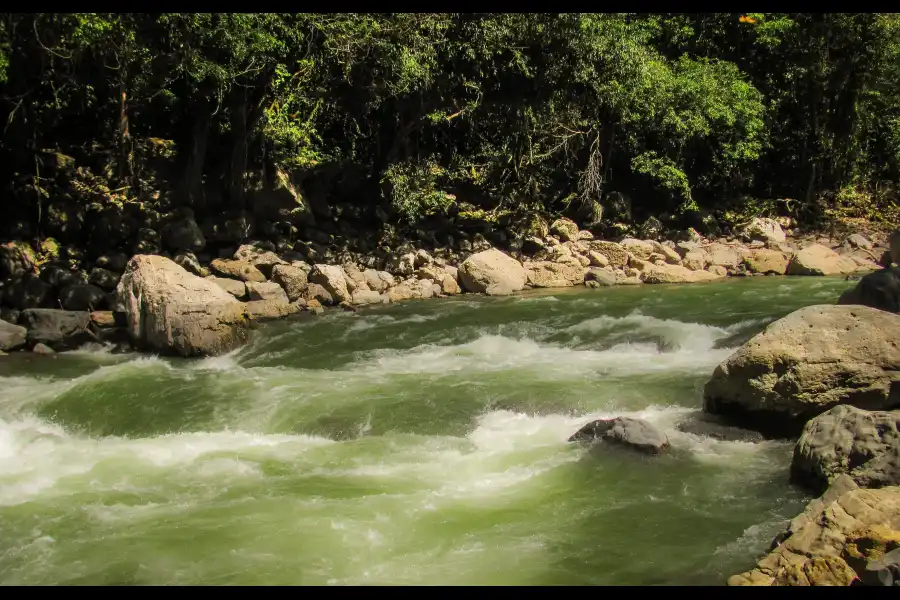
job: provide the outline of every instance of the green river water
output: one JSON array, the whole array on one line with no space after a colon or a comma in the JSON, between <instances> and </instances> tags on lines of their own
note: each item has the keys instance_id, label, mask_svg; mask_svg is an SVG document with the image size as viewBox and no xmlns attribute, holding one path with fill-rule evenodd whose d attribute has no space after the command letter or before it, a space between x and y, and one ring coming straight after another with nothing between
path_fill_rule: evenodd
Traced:
<instances>
[{"instance_id":1,"label":"green river water","mask_svg":"<svg viewBox=\"0 0 900 600\"><path fill-rule=\"evenodd\" d=\"M257 330L252 344L231 355L195 361L107 353L95 348L50 357L24 354L0 357L0 583L7 585L66 584L445 585L722 584L728 575L747 569L809 497L787 484L791 444L723 442L676 431L676 423L700 411L703 385L721 359L768 323L804 305L833 302L851 283L831 278L756 277L709 284L565 290L502 298L466 297L408 303L273 323ZM668 433L672 447L665 456L648 457L616 448L589 451L565 440L583 424L600 416L644 417Z\"/></svg>"}]
</instances>

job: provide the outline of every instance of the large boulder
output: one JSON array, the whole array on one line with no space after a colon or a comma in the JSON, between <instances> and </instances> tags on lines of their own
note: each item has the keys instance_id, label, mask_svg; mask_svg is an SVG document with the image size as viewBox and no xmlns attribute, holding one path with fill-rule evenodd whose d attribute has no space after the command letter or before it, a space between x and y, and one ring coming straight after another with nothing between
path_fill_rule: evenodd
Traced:
<instances>
[{"instance_id":1,"label":"large boulder","mask_svg":"<svg viewBox=\"0 0 900 600\"><path fill-rule=\"evenodd\" d=\"M687 251L684 255L682 261L683 266L692 270L697 271L704 270L709 263L709 258L707 252L700 247Z\"/></svg>"},{"instance_id":2,"label":"large boulder","mask_svg":"<svg viewBox=\"0 0 900 600\"><path fill-rule=\"evenodd\" d=\"M617 243L608 241L595 240L588 243L589 248L605 257L608 261L608 265L614 268L624 268L628 263L629 253L624 247Z\"/></svg>"},{"instance_id":3,"label":"large boulder","mask_svg":"<svg viewBox=\"0 0 900 600\"><path fill-rule=\"evenodd\" d=\"M900 312L900 267L892 267L870 273L862 277L855 286L846 290L839 298L837 303L841 305L863 305L885 311L896 313Z\"/></svg>"},{"instance_id":4,"label":"large boulder","mask_svg":"<svg viewBox=\"0 0 900 600\"><path fill-rule=\"evenodd\" d=\"M178 218L174 219L167 224L162 230L161 234L163 243L166 248L173 251L187 250L192 251L202 251L207 243L203 233L191 215L186 214Z\"/></svg>"},{"instance_id":5,"label":"large boulder","mask_svg":"<svg viewBox=\"0 0 900 600\"><path fill-rule=\"evenodd\" d=\"M708 259L707 261L709 265L721 266L731 270L741 263L741 258L736 248L728 245L716 242L711 244L705 248Z\"/></svg>"},{"instance_id":6,"label":"large boulder","mask_svg":"<svg viewBox=\"0 0 900 600\"><path fill-rule=\"evenodd\" d=\"M291 265L284 265L278 264L273 266L272 271L272 281L280 285L285 291L291 303L301 298L308 285L308 281L307 272L299 267Z\"/></svg>"},{"instance_id":7,"label":"large boulder","mask_svg":"<svg viewBox=\"0 0 900 600\"><path fill-rule=\"evenodd\" d=\"M619 243L623 248L633 256L642 260L648 260L655 251L654 245L651 241L640 240L633 238L625 238Z\"/></svg>"},{"instance_id":8,"label":"large boulder","mask_svg":"<svg viewBox=\"0 0 900 600\"><path fill-rule=\"evenodd\" d=\"M508 295L523 289L527 280L527 275L521 263L501 251L494 249L489 249L473 255L466 259L459 269L459 275L463 288L469 292L482 293L490 295Z\"/></svg>"},{"instance_id":9,"label":"large boulder","mask_svg":"<svg viewBox=\"0 0 900 600\"><path fill-rule=\"evenodd\" d=\"M363 274L370 289L379 292L383 292L385 291L396 283L394 276L384 271L378 271L374 269L366 269Z\"/></svg>"},{"instance_id":10,"label":"large boulder","mask_svg":"<svg viewBox=\"0 0 900 600\"><path fill-rule=\"evenodd\" d=\"M210 263L210 267L213 272L223 277L241 280L247 282L264 282L266 279L262 272L258 270L255 266L245 261L230 260L224 259L215 259Z\"/></svg>"},{"instance_id":11,"label":"large boulder","mask_svg":"<svg viewBox=\"0 0 900 600\"><path fill-rule=\"evenodd\" d=\"M277 301L285 303L289 303L290 301L284 289L279 284L272 282L249 282L245 284L250 301L271 300Z\"/></svg>"},{"instance_id":12,"label":"large boulder","mask_svg":"<svg viewBox=\"0 0 900 600\"><path fill-rule=\"evenodd\" d=\"M152 255L137 255L130 260L117 288L118 302L124 309L130 337L136 346L184 356L215 355L230 351L245 341L248 318L241 302L214 282L195 276L165 257Z\"/></svg>"},{"instance_id":13,"label":"large boulder","mask_svg":"<svg viewBox=\"0 0 900 600\"><path fill-rule=\"evenodd\" d=\"M749 255L744 257L744 262L749 272L757 274L770 274L783 275L786 273L789 261L787 256L782 252L777 250L761 249L750 251Z\"/></svg>"},{"instance_id":14,"label":"large boulder","mask_svg":"<svg viewBox=\"0 0 900 600\"><path fill-rule=\"evenodd\" d=\"M316 283L324 287L331 295L337 303L351 301L352 297L348 287L346 275L342 267L334 265L319 264L315 264L312 269L309 275L309 281Z\"/></svg>"},{"instance_id":15,"label":"large boulder","mask_svg":"<svg viewBox=\"0 0 900 600\"><path fill-rule=\"evenodd\" d=\"M329 306L335 304L335 301L331 293L324 287L316 283L309 283L306 289L302 293L302 299L309 303L316 300L320 305Z\"/></svg>"},{"instance_id":16,"label":"large boulder","mask_svg":"<svg viewBox=\"0 0 900 600\"><path fill-rule=\"evenodd\" d=\"M568 287L584 283L584 269L579 263L567 262L566 263L545 261L536 261L523 263L528 283L535 287L541 288Z\"/></svg>"},{"instance_id":17,"label":"large boulder","mask_svg":"<svg viewBox=\"0 0 900 600\"><path fill-rule=\"evenodd\" d=\"M794 449L791 471L792 480L821 492L840 474L850 475L859 486L870 488L900 485L900 411L865 411L849 405L839 405L807 422L801 436Z\"/></svg>"},{"instance_id":18,"label":"large boulder","mask_svg":"<svg viewBox=\"0 0 900 600\"><path fill-rule=\"evenodd\" d=\"M841 256L826 246L815 243L804 248L795 253L791 259L787 271L787 275L800 275L823 276L852 273L859 268L851 258Z\"/></svg>"},{"instance_id":19,"label":"large boulder","mask_svg":"<svg viewBox=\"0 0 900 600\"><path fill-rule=\"evenodd\" d=\"M853 554L858 552L859 539L874 527L884 527L895 531L900 529L900 487L895 486L876 489L863 489L858 487L850 477L842 475L837 477L825 493L819 498L812 500L801 514L792 519L786 530L777 536L771 546L772 550L749 571L730 577L727 581L728 586L770 586L776 583L781 585L790 584L791 572L800 568L805 571L808 560L816 558L840 558L849 564L855 563ZM857 577L862 570L857 566ZM825 581L829 577L823 573Z\"/></svg>"},{"instance_id":20,"label":"large boulder","mask_svg":"<svg viewBox=\"0 0 900 600\"><path fill-rule=\"evenodd\" d=\"M84 344L96 340L89 329L91 321L89 312L83 311L67 311L55 309L30 309L22 312L19 318L19 324L27 329L27 343L31 346L38 344L43 344L55 350L61 350L74 349Z\"/></svg>"},{"instance_id":21,"label":"large boulder","mask_svg":"<svg viewBox=\"0 0 900 600\"><path fill-rule=\"evenodd\" d=\"M704 410L739 421L743 425L774 436L792 436L799 434L805 422L838 404L848 404L867 409L884 410L900 406L900 349L896 342L900 335L900 316L863 306L814 305L798 310L773 323L750 340L717 367L704 389Z\"/></svg>"},{"instance_id":22,"label":"large boulder","mask_svg":"<svg viewBox=\"0 0 900 600\"><path fill-rule=\"evenodd\" d=\"M9 351L17 349L25 345L26 341L27 329L23 327L10 323L4 320L0 320L0 351Z\"/></svg>"},{"instance_id":23,"label":"large boulder","mask_svg":"<svg viewBox=\"0 0 900 600\"><path fill-rule=\"evenodd\" d=\"M210 276L205 279L214 283L239 300L243 300L247 295L247 284L246 282L233 279Z\"/></svg>"},{"instance_id":24,"label":"large boulder","mask_svg":"<svg viewBox=\"0 0 900 600\"><path fill-rule=\"evenodd\" d=\"M593 421L584 426L569 438L568 442L586 442L607 441L626 446L650 454L658 454L669 446L667 436L652 425L644 420L627 417L618 417L613 419Z\"/></svg>"},{"instance_id":25,"label":"large boulder","mask_svg":"<svg viewBox=\"0 0 900 600\"><path fill-rule=\"evenodd\" d=\"M250 263L266 276L270 276L273 270L276 265L287 265L288 263L273 252L263 247L252 244L246 244L240 246L233 256L234 260Z\"/></svg>"}]
</instances>

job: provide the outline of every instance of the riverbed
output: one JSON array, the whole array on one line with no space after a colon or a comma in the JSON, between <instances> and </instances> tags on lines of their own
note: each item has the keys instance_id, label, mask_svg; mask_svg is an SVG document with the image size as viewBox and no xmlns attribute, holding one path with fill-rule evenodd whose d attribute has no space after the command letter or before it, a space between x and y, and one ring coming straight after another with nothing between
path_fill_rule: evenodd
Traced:
<instances>
[{"instance_id":1,"label":"riverbed","mask_svg":"<svg viewBox=\"0 0 900 600\"><path fill-rule=\"evenodd\" d=\"M768 323L806 305L833 302L851 283L839 278L751 277L706 284L553 290L500 298L469 296L407 303L275 322L253 332L252 343L230 355L194 361L112 353L97 346L50 357L23 353L0 357L0 584L191 585L597 585L721 585L727 576L747 569L810 497L787 483L792 444L724 442L679 432L675 424L700 412L703 386L717 364ZM666 431L672 446L666 455L650 457L611 447L590 450L566 441L580 426L596 418L624 415L644 418Z\"/></svg>"}]
</instances>

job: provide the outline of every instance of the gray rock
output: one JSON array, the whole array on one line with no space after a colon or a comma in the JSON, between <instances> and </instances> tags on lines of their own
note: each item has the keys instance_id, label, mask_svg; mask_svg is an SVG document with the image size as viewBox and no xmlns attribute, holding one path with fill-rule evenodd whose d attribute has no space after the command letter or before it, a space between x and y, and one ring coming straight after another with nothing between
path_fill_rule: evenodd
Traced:
<instances>
[{"instance_id":1,"label":"gray rock","mask_svg":"<svg viewBox=\"0 0 900 600\"><path fill-rule=\"evenodd\" d=\"M165 247L170 250L175 251L183 250L198 251L203 250L206 244L206 240L203 233L192 217L188 216L184 216L168 223L162 230L162 240Z\"/></svg>"},{"instance_id":2,"label":"gray rock","mask_svg":"<svg viewBox=\"0 0 900 600\"><path fill-rule=\"evenodd\" d=\"M63 309L69 311L82 311L103 310L107 308L109 304L107 294L97 286L89 284L77 284L64 287L59 295L60 304Z\"/></svg>"},{"instance_id":3,"label":"gray rock","mask_svg":"<svg viewBox=\"0 0 900 600\"><path fill-rule=\"evenodd\" d=\"M900 335L900 316L864 306L813 305L796 311L773 323L750 340L717 367L704 389L704 411L727 417L734 423L774 436L792 437L800 433L805 422L838 404L847 404L872 409L890 409L898 405L897 390L900 385L900 349L896 342Z\"/></svg>"},{"instance_id":4,"label":"gray rock","mask_svg":"<svg viewBox=\"0 0 900 600\"><path fill-rule=\"evenodd\" d=\"M795 447L791 467L791 480L810 487L816 491L824 490L838 475L847 474L861 487L874 488L900 484L900 411L866 411L849 405L839 405L807 422Z\"/></svg>"},{"instance_id":5,"label":"gray rock","mask_svg":"<svg viewBox=\"0 0 900 600\"><path fill-rule=\"evenodd\" d=\"M32 345L42 343L56 350L73 349L96 339L89 331L90 319L90 313L85 311L68 311L53 309L30 309L22 312L18 323L27 329L26 339L28 344Z\"/></svg>"},{"instance_id":6,"label":"gray rock","mask_svg":"<svg viewBox=\"0 0 900 600\"><path fill-rule=\"evenodd\" d=\"M127 264L128 258L124 253L108 253L100 256L95 263L97 267L103 268L115 272L121 273Z\"/></svg>"},{"instance_id":7,"label":"gray rock","mask_svg":"<svg viewBox=\"0 0 900 600\"><path fill-rule=\"evenodd\" d=\"M598 420L587 424L569 438L568 442L581 441L592 442L602 440L616 443L627 446L646 453L658 454L669 446L667 436L645 420L626 417L619 417L609 420Z\"/></svg>"},{"instance_id":8,"label":"gray rock","mask_svg":"<svg viewBox=\"0 0 900 600\"><path fill-rule=\"evenodd\" d=\"M70 285L85 284L87 280L82 273L61 264L50 264L45 266L41 270L40 279L44 281L55 290L60 290Z\"/></svg>"},{"instance_id":9,"label":"gray rock","mask_svg":"<svg viewBox=\"0 0 900 600\"><path fill-rule=\"evenodd\" d=\"M96 286L106 291L111 291L115 289L118 283L119 275L103 268L98 267L91 270L88 280L88 283Z\"/></svg>"},{"instance_id":10,"label":"gray rock","mask_svg":"<svg viewBox=\"0 0 900 600\"><path fill-rule=\"evenodd\" d=\"M758 432L739 428L722 423L711 415L699 414L683 420L676 424L675 428L681 432L724 441L732 441L757 443L766 439Z\"/></svg>"},{"instance_id":11,"label":"gray rock","mask_svg":"<svg viewBox=\"0 0 900 600\"><path fill-rule=\"evenodd\" d=\"M10 279L6 281L2 290L5 302L10 306L19 310L46 306L51 298L52 290L51 286L34 275L29 274L24 277Z\"/></svg>"},{"instance_id":12,"label":"gray rock","mask_svg":"<svg viewBox=\"0 0 900 600\"><path fill-rule=\"evenodd\" d=\"M868 562L865 567L865 572L861 574L860 579L865 585L874 586L876 585L894 587L900 587L900 548L896 548L884 554L881 558L874 560Z\"/></svg>"},{"instance_id":13,"label":"gray rock","mask_svg":"<svg viewBox=\"0 0 900 600\"><path fill-rule=\"evenodd\" d=\"M27 329L22 327L0 319L0 351L9 351L17 349L25 345L26 341Z\"/></svg>"},{"instance_id":14,"label":"gray rock","mask_svg":"<svg viewBox=\"0 0 900 600\"><path fill-rule=\"evenodd\" d=\"M32 348L32 352L36 354L41 354L46 355L53 354L56 352L52 348L42 343L38 343Z\"/></svg>"}]
</instances>

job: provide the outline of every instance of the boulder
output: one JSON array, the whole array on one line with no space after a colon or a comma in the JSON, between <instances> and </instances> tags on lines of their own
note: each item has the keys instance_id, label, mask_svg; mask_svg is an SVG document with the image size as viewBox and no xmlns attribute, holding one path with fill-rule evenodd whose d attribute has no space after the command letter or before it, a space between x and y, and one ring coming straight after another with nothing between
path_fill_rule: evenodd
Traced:
<instances>
[{"instance_id":1,"label":"boulder","mask_svg":"<svg viewBox=\"0 0 900 600\"><path fill-rule=\"evenodd\" d=\"M754 240L761 240L765 242L782 243L786 242L786 235L779 223L773 219L767 218L754 218L751 222L739 231L739 235L747 241Z\"/></svg>"},{"instance_id":2,"label":"boulder","mask_svg":"<svg viewBox=\"0 0 900 600\"><path fill-rule=\"evenodd\" d=\"M773 541L770 552L749 571L729 578L727 582L728 586L770 586L776 581L785 582L789 576L784 571L804 566L810 558L834 557L852 561L849 552L845 553L845 548L859 538L860 531L873 526L886 526L893 530L900 529L900 487L895 486L876 489L861 489L847 476L838 476L822 496L811 501L800 515L792 519L786 530Z\"/></svg>"},{"instance_id":3,"label":"boulder","mask_svg":"<svg viewBox=\"0 0 900 600\"><path fill-rule=\"evenodd\" d=\"M291 302L284 289L279 284L272 282L246 282L246 288L250 301L271 300L279 301L285 303Z\"/></svg>"},{"instance_id":4,"label":"boulder","mask_svg":"<svg viewBox=\"0 0 900 600\"><path fill-rule=\"evenodd\" d=\"M22 277L35 272L35 266L38 261L37 255L31 246L25 242L13 241L0 244L0 280Z\"/></svg>"},{"instance_id":5,"label":"boulder","mask_svg":"<svg viewBox=\"0 0 900 600\"><path fill-rule=\"evenodd\" d=\"M528 283L535 287L543 288L566 287L582 284L584 280L584 273L583 268L580 264L551 262L547 261L536 261L523 263Z\"/></svg>"},{"instance_id":6,"label":"boulder","mask_svg":"<svg viewBox=\"0 0 900 600\"><path fill-rule=\"evenodd\" d=\"M27 328L10 323L4 320L0 320L0 350L5 352L18 349L26 344Z\"/></svg>"},{"instance_id":7,"label":"boulder","mask_svg":"<svg viewBox=\"0 0 900 600\"><path fill-rule=\"evenodd\" d=\"M41 270L40 279L48 284L55 290L61 290L68 286L79 284L84 284L88 281L82 272L74 270L68 266L63 264L47 264Z\"/></svg>"},{"instance_id":8,"label":"boulder","mask_svg":"<svg viewBox=\"0 0 900 600\"><path fill-rule=\"evenodd\" d=\"M384 271L378 271L374 269L366 269L363 274L370 289L379 292L383 292L396 283L394 278L391 274Z\"/></svg>"},{"instance_id":9,"label":"boulder","mask_svg":"<svg viewBox=\"0 0 900 600\"><path fill-rule=\"evenodd\" d=\"M382 303L387 299L375 291L366 289L366 290L359 289L352 294L352 303L355 305L361 305Z\"/></svg>"},{"instance_id":10,"label":"boulder","mask_svg":"<svg viewBox=\"0 0 900 600\"><path fill-rule=\"evenodd\" d=\"M27 329L26 339L29 345L41 343L55 350L67 350L76 348L95 339L89 330L90 320L90 313L85 311L68 311L53 309L29 309L22 312L18 323Z\"/></svg>"},{"instance_id":11,"label":"boulder","mask_svg":"<svg viewBox=\"0 0 900 600\"><path fill-rule=\"evenodd\" d=\"M4 302L8 305L19 310L24 310L30 308L46 307L52 297L52 287L33 274L29 274L23 277L17 277L1 282Z\"/></svg>"},{"instance_id":12,"label":"boulder","mask_svg":"<svg viewBox=\"0 0 900 600\"><path fill-rule=\"evenodd\" d=\"M233 256L234 260L246 262L254 266L262 273L267 276L271 275L274 266L279 265L287 265L288 263L279 257L272 251L263 247L252 244L245 244L240 246Z\"/></svg>"},{"instance_id":13,"label":"boulder","mask_svg":"<svg viewBox=\"0 0 900 600\"><path fill-rule=\"evenodd\" d=\"M597 267L605 267L609 266L609 262L608 258L604 255L594 250L588 251L589 265Z\"/></svg>"},{"instance_id":14,"label":"boulder","mask_svg":"<svg viewBox=\"0 0 900 600\"><path fill-rule=\"evenodd\" d=\"M254 266L248 262L224 259L215 259L210 263L210 267L213 272L223 277L235 279L247 282L262 282L266 281L265 275Z\"/></svg>"},{"instance_id":15,"label":"boulder","mask_svg":"<svg viewBox=\"0 0 900 600\"><path fill-rule=\"evenodd\" d=\"M641 274L641 278L645 283L654 284L677 283L692 283L715 280L725 275L722 274L716 274L709 271L701 270L692 270L682 266L674 265L665 263L656 265L649 263L645 263L640 268Z\"/></svg>"},{"instance_id":16,"label":"boulder","mask_svg":"<svg viewBox=\"0 0 900 600\"><path fill-rule=\"evenodd\" d=\"M860 486L869 488L900 485L900 411L867 411L848 405L839 405L807 422L795 447L791 467L791 480L821 492L839 475L848 474Z\"/></svg>"},{"instance_id":17,"label":"boulder","mask_svg":"<svg viewBox=\"0 0 900 600\"><path fill-rule=\"evenodd\" d=\"M119 252L114 252L100 255L95 262L95 266L102 268L118 273L122 272L127 264L128 258L126 254Z\"/></svg>"},{"instance_id":18,"label":"boulder","mask_svg":"<svg viewBox=\"0 0 900 600\"><path fill-rule=\"evenodd\" d=\"M628 251L618 243L606 241L593 241L588 243L590 249L602 255L607 259L609 266L616 268L624 268L628 263Z\"/></svg>"},{"instance_id":19,"label":"boulder","mask_svg":"<svg viewBox=\"0 0 900 600\"><path fill-rule=\"evenodd\" d=\"M265 299L263 300L253 300L243 304L243 309L248 318L254 321L261 322L276 320L299 312L304 305L300 303L290 303L283 299Z\"/></svg>"},{"instance_id":20,"label":"boulder","mask_svg":"<svg viewBox=\"0 0 900 600\"><path fill-rule=\"evenodd\" d=\"M62 308L68 311L81 311L102 310L108 308L108 296L104 291L95 285L87 284L74 284L66 287L62 289L59 295L59 301Z\"/></svg>"},{"instance_id":21,"label":"boulder","mask_svg":"<svg viewBox=\"0 0 900 600\"><path fill-rule=\"evenodd\" d=\"M864 306L813 305L796 311L773 323L746 343L718 366L704 388L704 411L736 419L741 424L775 436L793 436L799 434L806 421L838 404L848 404L867 409L889 409L900 405L900 381L900 351L895 340L900 336L900 316Z\"/></svg>"},{"instance_id":22,"label":"boulder","mask_svg":"<svg viewBox=\"0 0 900 600\"><path fill-rule=\"evenodd\" d=\"M729 425L712 415L704 413L697 413L678 422L675 427L678 431L703 437L707 437L723 441L735 441L753 443L764 441L764 437L756 431L748 430Z\"/></svg>"},{"instance_id":23,"label":"boulder","mask_svg":"<svg viewBox=\"0 0 900 600\"><path fill-rule=\"evenodd\" d=\"M859 530L849 535L843 549L841 556L856 573L862 585L871 586L900 586L900 531L884 525L873 525Z\"/></svg>"},{"instance_id":24,"label":"boulder","mask_svg":"<svg viewBox=\"0 0 900 600\"><path fill-rule=\"evenodd\" d=\"M717 242L711 244L705 249L707 254L707 261L708 265L715 265L724 267L728 269L732 269L738 266L741 262L741 258L736 248Z\"/></svg>"},{"instance_id":25,"label":"boulder","mask_svg":"<svg viewBox=\"0 0 900 600\"><path fill-rule=\"evenodd\" d=\"M36 354L46 355L55 354L55 351L50 347L45 344L39 342L32 347L32 352Z\"/></svg>"},{"instance_id":26,"label":"boulder","mask_svg":"<svg viewBox=\"0 0 900 600\"><path fill-rule=\"evenodd\" d=\"M787 275L800 275L823 276L852 273L858 269L856 263L850 258L841 256L826 246L814 243L796 252L790 260L787 270Z\"/></svg>"},{"instance_id":27,"label":"boulder","mask_svg":"<svg viewBox=\"0 0 900 600\"><path fill-rule=\"evenodd\" d=\"M631 238L625 238L619 243L623 248L633 256L642 260L648 260L655 250L653 242Z\"/></svg>"},{"instance_id":28,"label":"boulder","mask_svg":"<svg viewBox=\"0 0 900 600\"><path fill-rule=\"evenodd\" d=\"M242 303L215 283L192 274L165 257L152 255L137 255L130 260L117 288L118 302L124 309L130 337L136 346L184 356L215 355L230 351L245 341L247 320Z\"/></svg>"},{"instance_id":29,"label":"boulder","mask_svg":"<svg viewBox=\"0 0 900 600\"><path fill-rule=\"evenodd\" d=\"M389 263L388 268L391 272L401 276L409 276L415 271L416 254L413 252L408 252L403 254L393 256Z\"/></svg>"},{"instance_id":30,"label":"boulder","mask_svg":"<svg viewBox=\"0 0 900 600\"><path fill-rule=\"evenodd\" d=\"M205 279L211 281L236 298L236 299L241 300L247 296L247 284L243 281L232 279L210 276Z\"/></svg>"},{"instance_id":31,"label":"boulder","mask_svg":"<svg viewBox=\"0 0 900 600\"><path fill-rule=\"evenodd\" d=\"M352 299L351 294L348 288L346 275L340 266L321 264L315 264L309 275L309 281L323 286L338 303L347 301L348 303Z\"/></svg>"},{"instance_id":32,"label":"boulder","mask_svg":"<svg viewBox=\"0 0 900 600\"><path fill-rule=\"evenodd\" d=\"M111 311L95 311L90 313L90 320L92 324L99 328L111 328L116 326L116 321L115 314Z\"/></svg>"},{"instance_id":33,"label":"boulder","mask_svg":"<svg viewBox=\"0 0 900 600\"><path fill-rule=\"evenodd\" d=\"M356 264L347 262L342 266L347 281L348 289L351 294L357 290L368 291L371 289L363 273Z\"/></svg>"},{"instance_id":34,"label":"boulder","mask_svg":"<svg viewBox=\"0 0 900 600\"><path fill-rule=\"evenodd\" d=\"M573 221L567 218L559 218L550 225L550 233L554 234L564 241L573 241L578 239L579 228Z\"/></svg>"},{"instance_id":35,"label":"boulder","mask_svg":"<svg viewBox=\"0 0 900 600\"><path fill-rule=\"evenodd\" d=\"M855 286L842 293L837 302L840 305L863 305L889 312L896 313L900 312L900 267L892 267L870 273L862 277Z\"/></svg>"},{"instance_id":36,"label":"boulder","mask_svg":"<svg viewBox=\"0 0 900 600\"><path fill-rule=\"evenodd\" d=\"M463 288L469 292L482 293L489 295L507 295L522 290L527 280L527 275L521 263L501 251L494 249L490 249L475 254L466 259L459 269L459 275Z\"/></svg>"},{"instance_id":37,"label":"boulder","mask_svg":"<svg viewBox=\"0 0 900 600\"><path fill-rule=\"evenodd\" d=\"M302 297L308 304L314 300L321 305L329 306L335 304L334 298L328 290L322 286L316 283L310 283L302 293Z\"/></svg>"},{"instance_id":38,"label":"boulder","mask_svg":"<svg viewBox=\"0 0 900 600\"><path fill-rule=\"evenodd\" d=\"M867 239L867 238L860 234L852 234L847 238L847 242L853 247L862 249L867 250L872 250L873 246L872 242Z\"/></svg>"},{"instance_id":39,"label":"boulder","mask_svg":"<svg viewBox=\"0 0 900 600\"><path fill-rule=\"evenodd\" d=\"M850 586L857 577L855 572L842 558L833 556L811 557L804 562L792 564L778 572L771 585L776 586Z\"/></svg>"},{"instance_id":40,"label":"boulder","mask_svg":"<svg viewBox=\"0 0 900 600\"><path fill-rule=\"evenodd\" d=\"M586 283L592 282L598 285L592 287L604 287L616 285L616 278L614 273L606 269L598 268L590 268L585 272L584 277Z\"/></svg>"},{"instance_id":41,"label":"boulder","mask_svg":"<svg viewBox=\"0 0 900 600\"><path fill-rule=\"evenodd\" d=\"M272 281L276 283L282 287L286 293L289 300L293 302L301 298L308 285L308 279L307 272L302 268L291 265L283 265L279 264L272 267Z\"/></svg>"},{"instance_id":42,"label":"boulder","mask_svg":"<svg viewBox=\"0 0 900 600\"><path fill-rule=\"evenodd\" d=\"M627 417L620 417L608 420L597 420L587 424L569 438L569 442L584 442L607 441L630 447L649 454L658 454L670 445L666 435L644 420Z\"/></svg>"},{"instance_id":43,"label":"boulder","mask_svg":"<svg viewBox=\"0 0 900 600\"><path fill-rule=\"evenodd\" d=\"M682 260L683 267L696 271L701 271L705 269L708 263L708 256L704 249L697 248L686 252Z\"/></svg>"},{"instance_id":44,"label":"boulder","mask_svg":"<svg viewBox=\"0 0 900 600\"><path fill-rule=\"evenodd\" d=\"M784 275L787 270L789 259L783 252L777 250L761 249L752 250L749 255L744 257L744 262L749 272L759 274L767 274L772 273L778 275Z\"/></svg>"}]
</instances>

